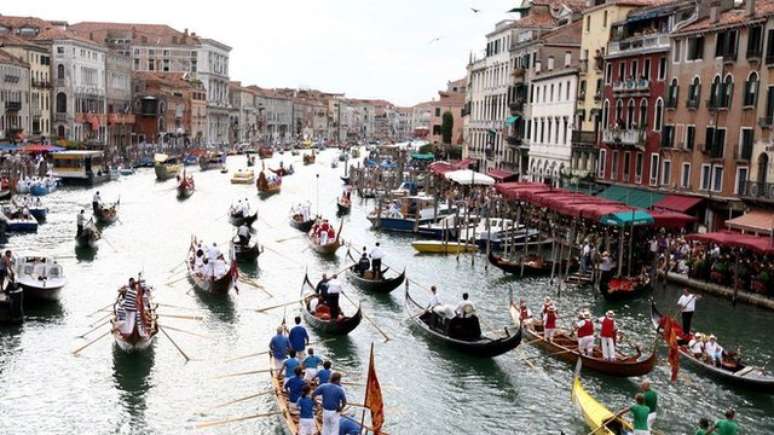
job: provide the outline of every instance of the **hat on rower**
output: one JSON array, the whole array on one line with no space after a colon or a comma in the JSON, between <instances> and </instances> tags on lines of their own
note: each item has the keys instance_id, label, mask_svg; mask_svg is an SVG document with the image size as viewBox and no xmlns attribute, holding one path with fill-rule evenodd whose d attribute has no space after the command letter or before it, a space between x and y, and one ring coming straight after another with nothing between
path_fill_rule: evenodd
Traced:
<instances>
[{"instance_id":1,"label":"hat on rower","mask_svg":"<svg viewBox=\"0 0 774 435\"><path fill-rule=\"evenodd\" d=\"M591 317L591 313L588 311L584 311L583 313L584 319L590 319Z\"/></svg>"},{"instance_id":2,"label":"hat on rower","mask_svg":"<svg viewBox=\"0 0 774 435\"><path fill-rule=\"evenodd\" d=\"M709 337L710 340L716 340L716 336L715 336L711 334Z\"/></svg>"}]
</instances>

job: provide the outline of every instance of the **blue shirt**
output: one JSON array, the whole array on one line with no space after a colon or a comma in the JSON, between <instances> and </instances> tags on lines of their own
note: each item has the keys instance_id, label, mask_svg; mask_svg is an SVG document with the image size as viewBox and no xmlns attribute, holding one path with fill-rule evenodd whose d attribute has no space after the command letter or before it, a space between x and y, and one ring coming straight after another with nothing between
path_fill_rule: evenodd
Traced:
<instances>
[{"instance_id":1,"label":"blue shirt","mask_svg":"<svg viewBox=\"0 0 774 435\"><path fill-rule=\"evenodd\" d=\"M302 394L303 388L306 384L302 377L295 376L287 380L285 388L288 393L288 398L289 402L294 403L298 401Z\"/></svg>"},{"instance_id":2,"label":"blue shirt","mask_svg":"<svg viewBox=\"0 0 774 435\"><path fill-rule=\"evenodd\" d=\"M305 350L306 341L309 337L307 332L305 328L300 325L296 325L290 330L289 335L289 341L292 349L298 352Z\"/></svg>"},{"instance_id":3,"label":"blue shirt","mask_svg":"<svg viewBox=\"0 0 774 435\"><path fill-rule=\"evenodd\" d=\"M289 379L295 376L295 368L300 366L300 361L296 358L289 358L284 361L285 369L285 377Z\"/></svg>"},{"instance_id":4,"label":"blue shirt","mask_svg":"<svg viewBox=\"0 0 774 435\"><path fill-rule=\"evenodd\" d=\"M342 416L339 420L339 435L359 435L361 432L361 425L349 418Z\"/></svg>"},{"instance_id":5,"label":"blue shirt","mask_svg":"<svg viewBox=\"0 0 774 435\"><path fill-rule=\"evenodd\" d=\"M301 397L296 403L300 413L300 418L305 419L309 419L314 418L314 408L315 404L314 400L309 397Z\"/></svg>"},{"instance_id":6,"label":"blue shirt","mask_svg":"<svg viewBox=\"0 0 774 435\"><path fill-rule=\"evenodd\" d=\"M313 394L313 397L320 395L322 396L322 405L324 410L337 411L342 404L343 401L346 401L346 396L343 388L338 385L330 383L326 383L317 387Z\"/></svg>"},{"instance_id":7,"label":"blue shirt","mask_svg":"<svg viewBox=\"0 0 774 435\"><path fill-rule=\"evenodd\" d=\"M331 375L331 370L327 369L322 369L317 372L318 373L314 376L319 379L319 384L323 384L328 383Z\"/></svg>"},{"instance_id":8,"label":"blue shirt","mask_svg":"<svg viewBox=\"0 0 774 435\"><path fill-rule=\"evenodd\" d=\"M274 358L280 360L284 360L287 356L289 348L289 342L288 338L283 335L275 335L270 342L270 347L272 354Z\"/></svg>"},{"instance_id":9,"label":"blue shirt","mask_svg":"<svg viewBox=\"0 0 774 435\"><path fill-rule=\"evenodd\" d=\"M309 355L311 356L308 356L304 359L303 364L305 368L311 368L316 369L322 362L322 361L318 356L314 355Z\"/></svg>"}]
</instances>

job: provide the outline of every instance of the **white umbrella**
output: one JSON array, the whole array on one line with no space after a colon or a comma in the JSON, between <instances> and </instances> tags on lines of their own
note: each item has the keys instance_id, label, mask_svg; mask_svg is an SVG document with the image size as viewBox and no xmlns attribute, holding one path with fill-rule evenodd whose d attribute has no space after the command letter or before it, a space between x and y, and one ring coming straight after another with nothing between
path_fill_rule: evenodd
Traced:
<instances>
[{"instance_id":1,"label":"white umbrella","mask_svg":"<svg viewBox=\"0 0 774 435\"><path fill-rule=\"evenodd\" d=\"M495 178L467 169L446 172L445 177L446 178L461 185L478 185L491 186L495 184Z\"/></svg>"}]
</instances>

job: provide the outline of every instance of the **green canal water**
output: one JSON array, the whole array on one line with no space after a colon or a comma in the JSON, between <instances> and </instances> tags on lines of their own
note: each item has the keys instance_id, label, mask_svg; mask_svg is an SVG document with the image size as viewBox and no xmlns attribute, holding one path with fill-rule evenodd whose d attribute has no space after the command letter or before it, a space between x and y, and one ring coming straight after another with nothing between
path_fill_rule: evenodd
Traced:
<instances>
[{"instance_id":1,"label":"green canal water","mask_svg":"<svg viewBox=\"0 0 774 435\"><path fill-rule=\"evenodd\" d=\"M319 156L316 165L302 166L299 157L275 156L268 165L293 162L297 173L285 179L282 194L260 201L254 186L230 185L228 175L193 170L198 191L186 201L176 200L173 180L158 183L149 169L98 187L105 201L121 197L120 221L104 230L104 239L93 259L76 255L73 239L76 211L90 204L92 189L63 189L43 198L50 209L49 218L36 235L12 236L6 247L22 253L42 253L60 257L69 280L59 303L28 308L23 326L0 329L0 434L148 433L284 433L277 416L197 430L196 423L276 410L271 394L212 411L214 405L269 389L268 374L216 379L220 375L267 368L269 362L262 357L226 363L227 359L263 350L283 315L294 316L295 306L258 315L253 309L292 300L298 296L305 268L314 276L339 269L346 263L343 249L335 260L318 257L286 222L290 205L303 201L319 202L321 213L334 220L343 169L329 167L337 152L328 150ZM391 434L506 433L541 434L584 434L588 432L570 400L571 366L546 357L530 345L490 360L473 359L434 343L406 321L402 287L386 297L369 296L347 286L346 291L362 300L363 308L392 339L387 343L365 320L350 336L319 344L316 350L348 374L345 381L364 382L371 342L375 347L377 368L386 402L386 430ZM409 277L426 286L437 284L441 299L455 304L463 292L469 292L487 326L499 328L509 322L507 307L510 291L527 299L536 311L545 295L556 296L556 289L543 279L518 281L486 265L485 256L417 256L410 247L411 238L373 232L365 216L373 205L354 198L352 215L344 217L343 238L359 246L380 240L387 253L386 264L406 269ZM261 208L257 237L268 247L255 269L242 271L253 276L274 296L243 286L241 293L218 299L190 292L186 281L165 285L183 275L168 272L183 259L192 233L224 245L234 232L224 215L233 200L247 197ZM661 361L651 377L661 408L657 427L670 434L693 434L695 422L702 416L717 418L727 407L736 407L742 434L774 434L774 398L724 385L683 364L680 383L670 385L664 347L659 347ZM156 302L195 308L188 311L163 307L162 313L204 316L202 321L166 318L163 324L207 335L209 339L168 331L193 361L186 362L162 334L147 353L126 355L106 337L75 357L70 352L87 341L78 338L98 316L86 315L112 301L116 288L140 270L156 288ZM769 312L705 296L698 304L694 323L700 331L713 332L727 348L741 347L747 362L762 365L774 360L774 316ZM585 372L582 379L589 392L612 409L632 402L639 379L616 379ZM622 330L630 342L652 343L654 334L649 321L649 301L641 300L615 306ZM597 315L611 307L589 290L564 290L558 304L561 312L568 313L585 304ZM656 290L652 296L663 307L674 304L678 289ZM350 400L363 401L363 386L346 386ZM232 170L245 165L244 156L234 156L227 163ZM414 296L423 301L427 295L414 286Z\"/></svg>"}]
</instances>

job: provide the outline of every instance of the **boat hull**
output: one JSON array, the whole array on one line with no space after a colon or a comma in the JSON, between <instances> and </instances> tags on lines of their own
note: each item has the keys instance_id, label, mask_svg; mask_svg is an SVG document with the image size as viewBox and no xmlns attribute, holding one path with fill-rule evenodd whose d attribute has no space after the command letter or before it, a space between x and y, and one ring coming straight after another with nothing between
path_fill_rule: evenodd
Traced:
<instances>
[{"instance_id":1,"label":"boat hull","mask_svg":"<svg viewBox=\"0 0 774 435\"><path fill-rule=\"evenodd\" d=\"M181 165L177 164L155 164L154 169L156 176L157 180L164 181L174 177L181 169Z\"/></svg>"},{"instance_id":2,"label":"boat hull","mask_svg":"<svg viewBox=\"0 0 774 435\"><path fill-rule=\"evenodd\" d=\"M25 298L42 301L54 301L59 300L62 289L66 283L64 279L56 281L60 281L48 285L47 281L42 281L47 284L45 286L41 286L36 283L33 283L31 279L23 279L19 278L17 281L24 291Z\"/></svg>"},{"instance_id":3,"label":"boat hull","mask_svg":"<svg viewBox=\"0 0 774 435\"><path fill-rule=\"evenodd\" d=\"M418 241L412 242L412 246L418 253L437 254L448 254L471 253L478 252L478 248L476 245L463 243L453 242L444 243L443 241Z\"/></svg>"}]
</instances>

